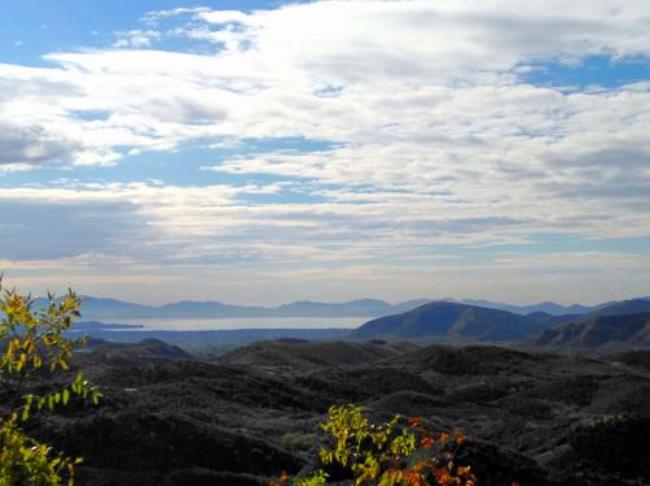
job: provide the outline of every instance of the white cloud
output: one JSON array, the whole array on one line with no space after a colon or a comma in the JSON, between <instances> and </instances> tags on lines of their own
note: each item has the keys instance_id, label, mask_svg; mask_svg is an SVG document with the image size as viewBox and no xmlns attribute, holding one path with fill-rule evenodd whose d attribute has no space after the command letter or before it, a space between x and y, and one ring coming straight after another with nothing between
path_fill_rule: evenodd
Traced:
<instances>
[{"instance_id":1,"label":"white cloud","mask_svg":"<svg viewBox=\"0 0 650 486\"><path fill-rule=\"evenodd\" d=\"M161 39L161 34L154 30L143 30L135 29L135 30L116 32L117 40L113 43L113 47L120 48L130 47L137 48L150 47L154 41Z\"/></svg>"},{"instance_id":2,"label":"white cloud","mask_svg":"<svg viewBox=\"0 0 650 486\"><path fill-rule=\"evenodd\" d=\"M156 24L159 20L182 15L195 14L206 11L210 10L206 7L194 7L190 8L186 7L180 7L178 8L154 11L150 12L143 16L142 20L146 23L151 24Z\"/></svg>"},{"instance_id":3,"label":"white cloud","mask_svg":"<svg viewBox=\"0 0 650 486\"><path fill-rule=\"evenodd\" d=\"M32 170L32 166L28 164L22 163L5 163L0 165L0 175L3 174L15 172L23 172Z\"/></svg>"},{"instance_id":4,"label":"white cloud","mask_svg":"<svg viewBox=\"0 0 650 486\"><path fill-rule=\"evenodd\" d=\"M251 16L243 12L235 10L222 10L218 11L214 10L205 10L201 11L198 11L196 16L205 21L212 24L225 24L234 23L247 24Z\"/></svg>"},{"instance_id":5,"label":"white cloud","mask_svg":"<svg viewBox=\"0 0 650 486\"><path fill-rule=\"evenodd\" d=\"M255 262L314 265L375 266L429 257L441 245L468 246L527 243L546 233L584 238L641 237L650 235L650 138L650 82L640 82L613 88L571 89L534 86L521 77L546 59L577 66L585 56L602 55L617 59L650 56L649 4L644 0L551 1L516 5L509 1L316 1L251 12L185 8L154 12L143 18L149 28L118 32L116 44L106 49L48 53L49 68L0 64L0 173L33 167L118 164L126 153L175 150L189 140L214 145L241 144L241 154L208 168L216 174L245 176L270 175L292 183L242 188L231 186L185 187L115 183L0 189L2 204L30 201L36 206L98 204L114 218L136 217L141 230L110 220L116 230L97 239L96 253L115 252L138 261L150 259L176 264L196 262ZM246 140L286 137L329 141L329 149L284 151L246 150ZM253 204L246 194L282 195L302 195L306 203L271 202ZM156 50L156 42L170 37L187 39L186 52ZM197 55L194 41L213 45ZM87 252L81 239L70 255ZM130 240L143 244L141 252L127 248Z\"/></svg>"},{"instance_id":6,"label":"white cloud","mask_svg":"<svg viewBox=\"0 0 650 486\"><path fill-rule=\"evenodd\" d=\"M105 162L118 144L144 149L166 149L193 138L305 136L356 145L366 142L389 144L400 139L446 155L467 142L524 142L528 133L542 138L541 142L567 135L564 120L592 119L595 114L608 125L601 130L611 135L610 108L594 112L600 102L608 103L608 93L593 93L591 106L580 107L562 92L517 85L514 71L522 64L542 57L581 56L591 53L611 53L618 56L643 54L647 32L644 21L646 6L636 2L622 8L606 1L588 5L577 2L560 10L526 7L512 11L506 8L508 2L467 3L461 9L456 2L319 2L250 13L185 9L153 13L153 17L193 14L201 32L226 46L214 56L155 51L104 51L50 54L46 58L61 68L22 70L4 65L8 115L32 113L30 129L47 129L55 121L69 126L68 137L82 129L97 144L98 157L84 156L85 163ZM124 46L150 46L153 31L135 30L125 33ZM647 101L648 89L643 87L620 115L627 121L643 110L637 103ZM41 85L55 80L72 91L61 100ZM90 124L78 119L79 112L106 111L109 118ZM25 83L40 96L15 97L26 90ZM337 97L324 97L317 94L334 89ZM487 148L502 154L503 146ZM188 27L187 35L199 35ZM234 22L243 27L230 28Z\"/></svg>"}]
</instances>

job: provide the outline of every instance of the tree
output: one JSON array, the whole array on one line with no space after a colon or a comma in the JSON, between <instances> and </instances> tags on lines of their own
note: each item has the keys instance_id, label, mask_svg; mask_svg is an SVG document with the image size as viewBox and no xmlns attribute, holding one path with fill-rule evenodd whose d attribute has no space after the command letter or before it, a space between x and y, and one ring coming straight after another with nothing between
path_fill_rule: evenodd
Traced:
<instances>
[{"instance_id":1,"label":"tree","mask_svg":"<svg viewBox=\"0 0 650 486\"><path fill-rule=\"evenodd\" d=\"M398 415L388 422L380 424L371 423L363 414L363 407L353 405L331 406L327 419L319 426L327 435L328 445L320 448L319 455L320 468L308 476L292 480L284 473L279 479L272 481L270 486L324 486L329 479L349 481L356 486L391 486L395 485L416 486L434 485L447 486L475 486L476 480L469 466L458 466L454 460L456 449L465 439L461 433L434 433L423 426L421 418L413 417L405 423Z\"/></svg>"},{"instance_id":2,"label":"tree","mask_svg":"<svg viewBox=\"0 0 650 486\"><path fill-rule=\"evenodd\" d=\"M97 403L103 394L79 372L64 385L42 394L30 393L30 386L36 375L52 378L59 376L67 377L71 374L70 361L75 348L86 343L85 338L73 339L66 336L75 318L80 316L81 299L71 290L61 299L55 299L54 294L48 294L48 303L44 309L33 309L34 300L28 295L23 295L13 290L3 288L0 275L0 338L4 351L0 358L0 385L9 409L0 420L0 486L27 484L36 486L62 484L66 479L69 485L73 485L75 466L82 462L81 458L70 458L60 454L54 454L51 447L27 436L19 424L26 422L33 414L67 405L76 397Z\"/></svg>"}]
</instances>

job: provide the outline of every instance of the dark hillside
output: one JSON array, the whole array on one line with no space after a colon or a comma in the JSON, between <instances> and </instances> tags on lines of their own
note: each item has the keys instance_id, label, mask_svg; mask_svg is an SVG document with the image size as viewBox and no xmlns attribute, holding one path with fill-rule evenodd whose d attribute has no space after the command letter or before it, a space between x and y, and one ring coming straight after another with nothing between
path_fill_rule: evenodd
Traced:
<instances>
[{"instance_id":1,"label":"dark hillside","mask_svg":"<svg viewBox=\"0 0 650 486\"><path fill-rule=\"evenodd\" d=\"M646 347L650 346L650 311L636 314L616 315L607 314L588 318L547 330L534 339L534 344L538 346L563 349L572 348L587 348Z\"/></svg>"},{"instance_id":2,"label":"dark hillside","mask_svg":"<svg viewBox=\"0 0 650 486\"><path fill-rule=\"evenodd\" d=\"M461 456L479 474L479 484L553 484L598 485L650 483L646 459L630 449L650 419L650 374L642 367L623 366L609 357L602 360L526 352L490 346L449 347L372 343L313 343L296 340L258 343L223 357L219 362L184 359L155 342L119 346L119 359L107 359L101 344L94 353L79 355L77 362L102 388L106 397L99 408L83 411L81 406L38 422L34 433L71 453L85 455L85 465L78 471L81 485L264 484L283 469L294 474L310 463L318 448L318 423L332 403L364 403L371 417L381 421L395 414L421 416L426 425L438 430L462 429L471 439ZM611 433L619 446L602 448ZM618 417L614 428L610 427L607 417ZM141 350L158 350L153 359ZM286 361L277 367L276 358Z\"/></svg>"},{"instance_id":3,"label":"dark hillside","mask_svg":"<svg viewBox=\"0 0 650 486\"><path fill-rule=\"evenodd\" d=\"M606 356L605 358L615 363L622 363L629 366L642 368L650 372L650 350L640 350L638 351L630 351L618 353Z\"/></svg>"},{"instance_id":4,"label":"dark hillside","mask_svg":"<svg viewBox=\"0 0 650 486\"><path fill-rule=\"evenodd\" d=\"M109 362L126 362L154 360L189 359L193 356L177 346L171 345L157 339L149 338L133 344L117 343L95 339L90 341L90 349L93 353L93 360Z\"/></svg>"},{"instance_id":5,"label":"dark hillside","mask_svg":"<svg viewBox=\"0 0 650 486\"><path fill-rule=\"evenodd\" d=\"M240 365L273 367L280 366L299 368L325 366L352 365L370 364L379 360L405 353L418 347L408 343L389 343L378 341L363 343L353 343L340 341L332 342L313 342L290 340L280 340L276 341L260 342L234 350L219 359L219 363Z\"/></svg>"}]
</instances>

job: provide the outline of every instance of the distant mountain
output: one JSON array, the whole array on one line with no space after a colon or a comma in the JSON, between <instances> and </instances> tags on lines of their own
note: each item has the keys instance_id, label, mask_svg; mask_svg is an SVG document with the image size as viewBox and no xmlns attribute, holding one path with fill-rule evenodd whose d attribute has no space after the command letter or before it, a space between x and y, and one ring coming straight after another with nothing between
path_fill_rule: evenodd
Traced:
<instances>
[{"instance_id":1,"label":"distant mountain","mask_svg":"<svg viewBox=\"0 0 650 486\"><path fill-rule=\"evenodd\" d=\"M138 330L143 328L143 325L123 324L102 323L95 321L76 322L68 332L73 333L80 333L85 334L93 332L110 331L133 330Z\"/></svg>"},{"instance_id":2,"label":"distant mountain","mask_svg":"<svg viewBox=\"0 0 650 486\"><path fill-rule=\"evenodd\" d=\"M552 315L542 312L537 312L525 315L528 319L535 320L541 324L545 324L547 328L552 328L571 323L581 322L590 320L600 316L633 314L650 311L650 300L643 298L610 303L596 306L593 311L583 314Z\"/></svg>"},{"instance_id":3,"label":"distant mountain","mask_svg":"<svg viewBox=\"0 0 650 486\"><path fill-rule=\"evenodd\" d=\"M127 302L115 299L84 296L82 312L84 318L95 319L124 318L202 318L255 317L379 317L407 312L427 303L435 302L430 299L415 299L396 304L390 304L384 301L375 299L362 299L339 303L331 303L308 301L298 301L274 307L232 305L214 301L182 301L166 304L159 307ZM468 299L460 300L444 299L436 301L500 310L519 315L537 314L541 312L551 316L582 315L589 314L627 302L650 302L650 298L641 298L633 301L609 302L590 307L579 305L564 306L550 302L524 306L518 306L484 300ZM36 307L43 307L47 302L45 298L36 299ZM614 308L613 313L625 313Z\"/></svg>"},{"instance_id":4,"label":"distant mountain","mask_svg":"<svg viewBox=\"0 0 650 486\"><path fill-rule=\"evenodd\" d=\"M650 311L631 314L611 314L595 315L585 319L570 323L544 331L532 341L535 345L540 346L558 348L570 348L631 347L643 347L650 346Z\"/></svg>"},{"instance_id":5,"label":"distant mountain","mask_svg":"<svg viewBox=\"0 0 650 486\"><path fill-rule=\"evenodd\" d=\"M252 307L232 305L214 302L179 301L175 303L167 304L155 309L159 317L174 317L183 318L190 317L199 318L222 317L255 317L268 316L270 309L262 307Z\"/></svg>"},{"instance_id":6,"label":"distant mountain","mask_svg":"<svg viewBox=\"0 0 650 486\"><path fill-rule=\"evenodd\" d=\"M420 298L422 299L415 299L407 301L397 304L393 305L391 309L389 314L394 314L406 312L412 310L425 304L433 302L433 299L426 299Z\"/></svg>"},{"instance_id":7,"label":"distant mountain","mask_svg":"<svg viewBox=\"0 0 650 486\"><path fill-rule=\"evenodd\" d=\"M84 296L81 312L84 318L94 319L139 318L221 318L244 317L369 317L387 315L410 310L424 303L425 299L414 300L393 305L381 300L369 299L363 299L340 303L330 303L307 301L302 301L285 304L277 307L245 306L234 305L211 301L182 301L171 303L158 307L133 303L112 299ZM43 297L35 301L35 307L44 307L47 302Z\"/></svg>"},{"instance_id":8,"label":"distant mountain","mask_svg":"<svg viewBox=\"0 0 650 486\"><path fill-rule=\"evenodd\" d=\"M549 327L549 319L539 316L528 317L500 310L450 302L433 302L404 313L380 318L368 322L350 334L354 338L389 338L410 339L425 338L454 339L478 341L497 341L516 340L529 336Z\"/></svg>"},{"instance_id":9,"label":"distant mountain","mask_svg":"<svg viewBox=\"0 0 650 486\"><path fill-rule=\"evenodd\" d=\"M533 313L542 312L553 316L557 316L573 314L584 314L596 311L612 304L615 302L608 302L592 306L588 306L576 304L566 306L552 302L544 302L536 304L519 306L505 303L494 302L485 300L469 299L464 299L457 302L465 304L488 308L497 309L517 314L524 315Z\"/></svg>"},{"instance_id":10,"label":"distant mountain","mask_svg":"<svg viewBox=\"0 0 650 486\"><path fill-rule=\"evenodd\" d=\"M650 299L644 298L637 298L639 299L634 299L617 302L603 307L594 312L589 316L603 316L640 313L646 312L650 312Z\"/></svg>"},{"instance_id":11,"label":"distant mountain","mask_svg":"<svg viewBox=\"0 0 650 486\"><path fill-rule=\"evenodd\" d=\"M90 296L83 296L82 314L84 318L105 318L110 317L114 318L127 317L146 317L155 316L158 309L155 307L139 304L127 302L115 299L105 298L98 298ZM35 308L44 307L47 305L47 299L43 298L37 298L34 303ZM61 298L56 299L59 303Z\"/></svg>"},{"instance_id":12,"label":"distant mountain","mask_svg":"<svg viewBox=\"0 0 650 486\"><path fill-rule=\"evenodd\" d=\"M307 301L303 301L282 305L274 309L278 316L315 317L365 317L379 315L384 315L392 312L393 306L381 300L369 299L363 299L340 303L327 303Z\"/></svg>"}]
</instances>

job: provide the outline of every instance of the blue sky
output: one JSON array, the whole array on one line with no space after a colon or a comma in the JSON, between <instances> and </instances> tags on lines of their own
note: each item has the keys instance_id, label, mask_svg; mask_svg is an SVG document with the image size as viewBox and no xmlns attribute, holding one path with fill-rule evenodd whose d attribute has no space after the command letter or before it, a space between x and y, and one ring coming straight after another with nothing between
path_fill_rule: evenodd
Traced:
<instances>
[{"instance_id":1,"label":"blue sky","mask_svg":"<svg viewBox=\"0 0 650 486\"><path fill-rule=\"evenodd\" d=\"M0 225L4 235L0 263L9 282L36 293L72 286L85 293L156 303L186 298L269 304L301 299L337 301L370 296L396 301L419 297L475 297L525 303L544 300L592 302L650 294L650 57L649 5L644 1L550 2L544 8L502 0L461 3L449 0L273 2L77 1L45 2L4 2L0 7Z\"/></svg>"}]
</instances>

